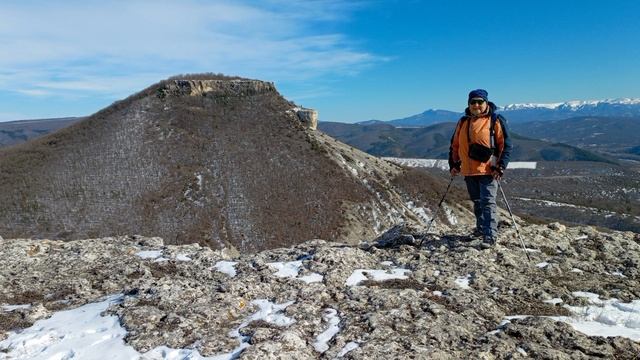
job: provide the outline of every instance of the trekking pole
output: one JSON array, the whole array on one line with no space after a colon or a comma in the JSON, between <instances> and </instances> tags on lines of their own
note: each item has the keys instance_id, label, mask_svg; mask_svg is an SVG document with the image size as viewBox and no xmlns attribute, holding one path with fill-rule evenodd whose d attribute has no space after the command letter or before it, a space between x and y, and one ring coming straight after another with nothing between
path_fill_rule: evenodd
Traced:
<instances>
[{"instance_id":1,"label":"trekking pole","mask_svg":"<svg viewBox=\"0 0 640 360\"><path fill-rule=\"evenodd\" d=\"M441 206L449 190L454 179L454 176L451 176L450 180L445 192L442 197L439 203L435 213L433 217L430 221L426 231L425 234L428 233L432 225L434 220L436 219ZM420 242L418 247L421 247L423 242L425 239L424 236Z\"/></svg>"},{"instance_id":2,"label":"trekking pole","mask_svg":"<svg viewBox=\"0 0 640 360\"><path fill-rule=\"evenodd\" d=\"M516 231L517 236L520 241L522 248L529 262L531 262L531 260L526 248L525 244L520 235L517 224L514 217L507 199L502 187L501 184L500 180L497 180L498 186L502 195L504 201L507 207L508 211L510 215Z\"/></svg>"}]
</instances>

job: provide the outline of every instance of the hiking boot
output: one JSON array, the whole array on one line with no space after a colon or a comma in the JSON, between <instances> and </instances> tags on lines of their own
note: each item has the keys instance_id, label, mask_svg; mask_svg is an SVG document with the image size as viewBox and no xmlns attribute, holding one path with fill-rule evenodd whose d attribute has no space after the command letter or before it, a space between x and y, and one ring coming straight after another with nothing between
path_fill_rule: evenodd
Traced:
<instances>
[{"instance_id":1,"label":"hiking boot","mask_svg":"<svg viewBox=\"0 0 640 360\"><path fill-rule=\"evenodd\" d=\"M483 239L481 246L482 248L486 249L490 248L496 244L496 241L494 237L490 236L484 236Z\"/></svg>"}]
</instances>

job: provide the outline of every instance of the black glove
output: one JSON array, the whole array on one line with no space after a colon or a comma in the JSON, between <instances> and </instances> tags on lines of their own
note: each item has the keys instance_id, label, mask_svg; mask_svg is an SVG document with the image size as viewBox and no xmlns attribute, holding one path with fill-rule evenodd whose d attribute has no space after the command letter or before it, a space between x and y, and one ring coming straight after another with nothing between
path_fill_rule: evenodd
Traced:
<instances>
[{"instance_id":1,"label":"black glove","mask_svg":"<svg viewBox=\"0 0 640 360\"><path fill-rule=\"evenodd\" d=\"M498 165L499 166L491 166L491 169L494 174L494 178L498 179L502 178L504 174L504 170L505 170L502 166ZM495 176L496 175L498 176Z\"/></svg>"}]
</instances>

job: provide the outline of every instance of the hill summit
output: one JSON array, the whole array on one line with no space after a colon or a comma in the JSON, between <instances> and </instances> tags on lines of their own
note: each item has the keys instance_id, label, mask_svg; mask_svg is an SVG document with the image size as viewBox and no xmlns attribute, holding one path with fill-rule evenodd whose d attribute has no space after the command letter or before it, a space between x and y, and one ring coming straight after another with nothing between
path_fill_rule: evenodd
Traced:
<instances>
[{"instance_id":1,"label":"hill summit","mask_svg":"<svg viewBox=\"0 0 640 360\"><path fill-rule=\"evenodd\" d=\"M231 248L241 251L252 251L289 245L316 238L346 241L373 235L398 222L423 223L428 219L430 199L435 198L440 182L422 174L407 174L407 170L356 150L315 130L316 116L314 111L297 106L280 95L272 82L205 74L180 76L161 81L78 122L55 133L0 151L0 233L5 237L27 237L61 239L137 234L163 237L168 244L199 243L215 248Z\"/></svg>"}]
</instances>

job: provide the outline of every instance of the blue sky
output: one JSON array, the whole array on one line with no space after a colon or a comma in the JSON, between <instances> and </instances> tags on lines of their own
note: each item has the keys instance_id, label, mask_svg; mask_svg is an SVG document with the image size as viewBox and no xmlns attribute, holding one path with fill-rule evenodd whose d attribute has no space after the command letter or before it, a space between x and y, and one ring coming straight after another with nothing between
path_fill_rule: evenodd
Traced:
<instances>
[{"instance_id":1,"label":"blue sky","mask_svg":"<svg viewBox=\"0 0 640 360\"><path fill-rule=\"evenodd\" d=\"M381 1L220 0L146 1L47 1L26 0L0 2L0 121L24 119L88 115L157 81L181 73L214 72L273 81L284 96L300 105L318 109L321 121L353 122L371 119L388 120L413 115L432 108L462 111L468 90L480 87L488 89L490 98L499 105L528 102L554 102L628 97L640 99L640 2L628 0L606 1Z\"/></svg>"}]
</instances>

